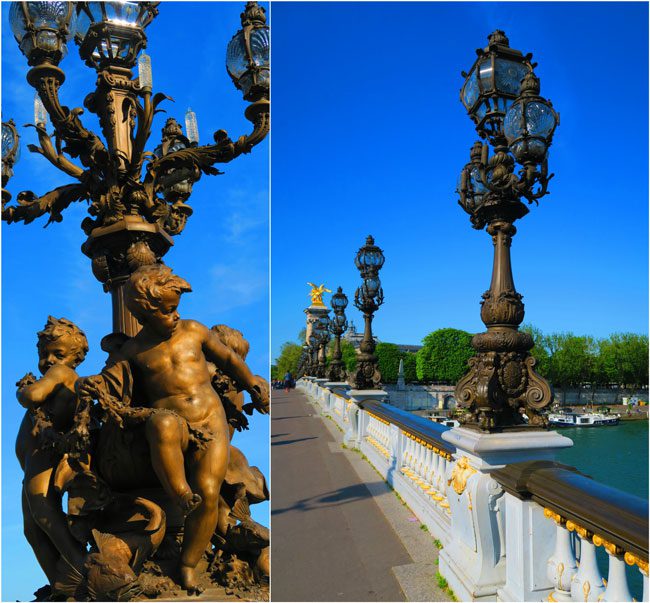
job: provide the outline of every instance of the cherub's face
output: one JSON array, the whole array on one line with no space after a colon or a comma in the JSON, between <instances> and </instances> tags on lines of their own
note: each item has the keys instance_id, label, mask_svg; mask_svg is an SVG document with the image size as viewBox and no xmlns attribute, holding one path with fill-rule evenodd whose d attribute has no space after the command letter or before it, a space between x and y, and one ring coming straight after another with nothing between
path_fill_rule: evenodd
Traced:
<instances>
[{"instance_id":1,"label":"cherub's face","mask_svg":"<svg viewBox=\"0 0 650 603\"><path fill-rule=\"evenodd\" d=\"M63 364L72 368L76 365L77 359L77 355L68 343L65 338L59 338L51 342L40 338L38 343L39 361L38 367L41 374L45 374L54 364Z\"/></svg>"},{"instance_id":2,"label":"cherub's face","mask_svg":"<svg viewBox=\"0 0 650 603\"><path fill-rule=\"evenodd\" d=\"M145 316L146 324L158 335L166 339L172 335L180 318L177 310L180 300L180 294L172 290L165 290L158 305L154 310L147 312Z\"/></svg>"}]
</instances>

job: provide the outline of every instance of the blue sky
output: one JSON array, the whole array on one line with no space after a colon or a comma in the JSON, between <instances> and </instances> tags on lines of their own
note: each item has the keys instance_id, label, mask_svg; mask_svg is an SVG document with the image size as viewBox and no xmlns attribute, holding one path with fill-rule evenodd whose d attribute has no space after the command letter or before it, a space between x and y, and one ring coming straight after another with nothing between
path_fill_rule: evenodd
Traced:
<instances>
[{"instance_id":1,"label":"blue sky","mask_svg":"<svg viewBox=\"0 0 650 603\"><path fill-rule=\"evenodd\" d=\"M492 242L486 233L473 230L454 193L459 174L477 134L459 99L462 70L468 70L493 29L504 29L512 47L534 54L543 97L550 98L562 118L550 151L551 192L518 223L512 249L515 283L526 304L526 320L547 332L568 331L602 337L616 331L648 332L648 5L644 3L603 2L320 3L275 3L273 7L272 282L272 358L276 358L282 342L294 339L304 323L309 281L343 288L351 298L361 280L352 260L370 232L387 257L381 276L386 298L374 321L375 334L383 341L416 345L430 331L447 326L480 332L479 300L490 281ZM350 304L347 315L361 329L362 317Z\"/></svg>"},{"instance_id":2,"label":"blue sky","mask_svg":"<svg viewBox=\"0 0 650 603\"><path fill-rule=\"evenodd\" d=\"M74 320L86 333L91 351L78 370L82 374L93 374L102 368L106 356L99 348L100 339L111 330L111 299L91 273L89 260L79 251L85 237L79 225L87 212L81 204L67 209L62 223L43 228L45 219L28 226L2 224L2 600L26 600L46 581L22 533L20 502L21 473L14 454L14 442L23 411L16 400L14 383L28 371L37 372L36 332L43 328L49 314ZM254 373L268 376L268 240L269 146L266 140L250 154L220 167L226 174L216 177L205 176L195 186L190 202L195 212L164 261L193 285L193 292L184 296L179 309L182 317L196 319L208 325L224 323L240 329L252 344L248 362ZM245 3L164 2L159 15L148 28L148 53L152 58L154 89L175 98L176 103L163 103L167 113L156 116L148 151L158 144L165 119L171 115L182 123L188 105L197 113L201 144L210 144L214 130L225 128L234 139L252 128L243 115L246 105L225 71L225 45L240 27L239 15ZM33 89L26 83L27 62L20 53L8 26L9 3L2 3L2 113L4 121L12 117L19 126L33 121ZM43 158L29 153L25 145L37 142L34 130L21 128L22 154L8 189L15 195L26 188L42 195L67 179ZM67 58L60 64L68 76L60 92L63 104L73 107L82 106L84 96L94 89L96 75L80 61L76 45L70 44ZM256 415L248 432L236 434L234 443L245 451L251 464L259 466L268 478L269 418ZM252 506L255 518L268 525L270 507L268 503ZM96 117L85 111L83 124L99 133Z\"/></svg>"}]
</instances>

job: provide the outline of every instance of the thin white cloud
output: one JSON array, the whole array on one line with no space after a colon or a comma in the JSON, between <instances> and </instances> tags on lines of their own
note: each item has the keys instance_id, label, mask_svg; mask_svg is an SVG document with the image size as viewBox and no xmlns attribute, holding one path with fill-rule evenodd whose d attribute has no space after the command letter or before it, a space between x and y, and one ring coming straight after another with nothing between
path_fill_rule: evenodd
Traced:
<instances>
[{"instance_id":1,"label":"thin white cloud","mask_svg":"<svg viewBox=\"0 0 650 603\"><path fill-rule=\"evenodd\" d=\"M265 264L261 265L258 259L241 258L232 263L220 263L210 267L211 283L210 291L212 300L211 311L216 315L237 308L249 305L263 299L268 290L268 275Z\"/></svg>"}]
</instances>

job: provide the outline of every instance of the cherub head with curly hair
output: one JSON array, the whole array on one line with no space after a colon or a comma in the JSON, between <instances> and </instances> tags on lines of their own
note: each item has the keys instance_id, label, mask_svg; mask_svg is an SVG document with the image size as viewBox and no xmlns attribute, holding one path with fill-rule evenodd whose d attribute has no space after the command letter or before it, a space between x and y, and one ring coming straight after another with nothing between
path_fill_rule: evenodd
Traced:
<instances>
[{"instance_id":1,"label":"cherub head with curly hair","mask_svg":"<svg viewBox=\"0 0 650 603\"><path fill-rule=\"evenodd\" d=\"M182 293L191 292L191 286L182 278L174 274L170 268L163 264L154 264L141 267L133 273L124 286L124 298L127 307L139 322L145 327L149 327L160 336L167 337L171 336L179 319L177 309Z\"/></svg>"},{"instance_id":2,"label":"cherub head with curly hair","mask_svg":"<svg viewBox=\"0 0 650 603\"><path fill-rule=\"evenodd\" d=\"M86 336L82 330L70 320L63 318L59 319L49 316L46 324L43 330L38 332L39 371L43 374L54 364L63 364L73 368L77 366L84 360L89 348Z\"/></svg>"}]
</instances>

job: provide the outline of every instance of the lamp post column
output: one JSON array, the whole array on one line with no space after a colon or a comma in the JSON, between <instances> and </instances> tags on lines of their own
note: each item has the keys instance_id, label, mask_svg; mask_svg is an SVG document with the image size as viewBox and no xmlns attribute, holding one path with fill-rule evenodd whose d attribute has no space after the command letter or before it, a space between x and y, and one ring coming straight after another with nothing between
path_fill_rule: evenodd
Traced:
<instances>
[{"instance_id":1,"label":"lamp post column","mask_svg":"<svg viewBox=\"0 0 650 603\"><path fill-rule=\"evenodd\" d=\"M374 314L383 302L384 298L379 275L379 271L383 265L385 260L382 250L376 246L372 236L368 236L365 245L359 250L355 259L355 264L360 272L363 283L355 292L354 304L364 315L364 336L360 344L360 353L357 359L357 366L350 376L350 385L357 390L378 390L381 386L381 374L378 368L377 359L374 354L375 344L372 332L372 322Z\"/></svg>"},{"instance_id":2,"label":"lamp post column","mask_svg":"<svg viewBox=\"0 0 650 603\"><path fill-rule=\"evenodd\" d=\"M346 371L342 361L341 342L341 336L347 329L347 321L345 315L345 309L348 303L347 297L343 292L341 287L338 287L337 291L332 297L331 304L334 314L334 316L330 322L330 331L334 336L334 348L327 376L330 382L337 383L344 382L346 375Z\"/></svg>"}]
</instances>

